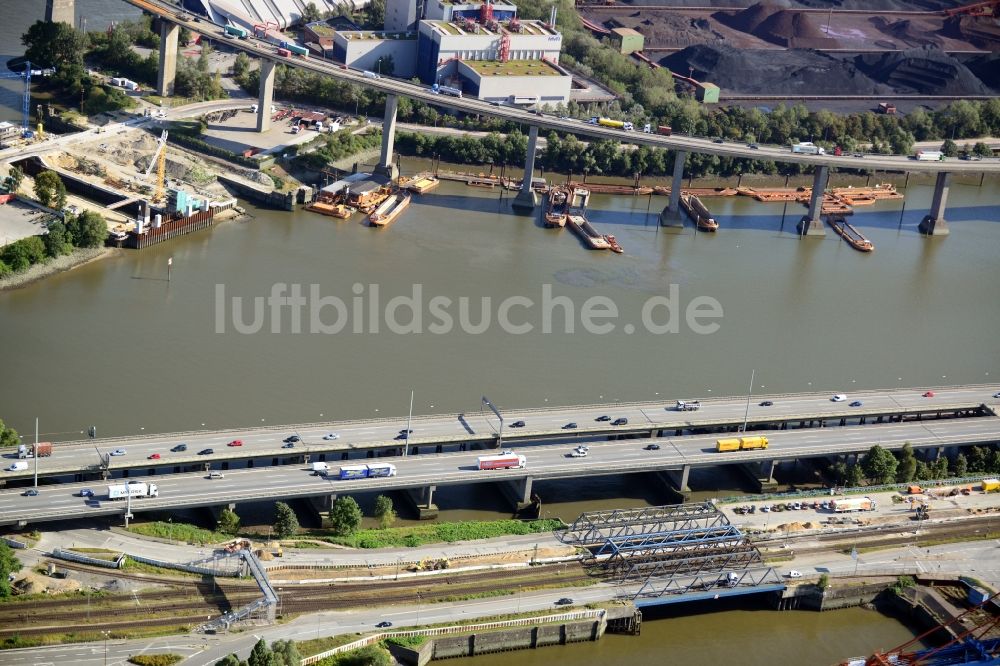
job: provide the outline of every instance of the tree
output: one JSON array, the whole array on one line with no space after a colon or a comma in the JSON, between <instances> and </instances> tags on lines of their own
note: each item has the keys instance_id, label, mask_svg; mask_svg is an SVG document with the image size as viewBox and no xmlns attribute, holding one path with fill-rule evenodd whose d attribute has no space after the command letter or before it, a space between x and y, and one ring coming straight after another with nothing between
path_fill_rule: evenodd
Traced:
<instances>
[{"instance_id":1,"label":"tree","mask_svg":"<svg viewBox=\"0 0 1000 666\"><path fill-rule=\"evenodd\" d=\"M61 186L65 189L58 174L50 170L44 170L35 177L34 191L37 198L44 206L50 206L55 198L57 190Z\"/></svg>"},{"instance_id":2,"label":"tree","mask_svg":"<svg viewBox=\"0 0 1000 666\"><path fill-rule=\"evenodd\" d=\"M366 20L370 27L383 27L385 19L385 0L370 0L365 9Z\"/></svg>"},{"instance_id":3,"label":"tree","mask_svg":"<svg viewBox=\"0 0 1000 666\"><path fill-rule=\"evenodd\" d=\"M234 62L233 69L234 77L238 80L242 79L250 69L250 60L246 53L241 51L237 56Z\"/></svg>"},{"instance_id":4,"label":"tree","mask_svg":"<svg viewBox=\"0 0 1000 666\"><path fill-rule=\"evenodd\" d=\"M0 254L0 258L16 272L24 270L36 263L43 261L46 256L45 246L41 238L37 236L31 236L14 242L5 246Z\"/></svg>"},{"instance_id":5,"label":"tree","mask_svg":"<svg viewBox=\"0 0 1000 666\"><path fill-rule=\"evenodd\" d=\"M108 236L107 223L101 214L87 210L76 216L66 215L66 225L70 239L74 246L82 248L95 248L103 245Z\"/></svg>"},{"instance_id":6,"label":"tree","mask_svg":"<svg viewBox=\"0 0 1000 666\"><path fill-rule=\"evenodd\" d=\"M246 662L242 662L235 654L230 654L222 659L216 662L215 666L244 666Z\"/></svg>"},{"instance_id":7,"label":"tree","mask_svg":"<svg viewBox=\"0 0 1000 666\"><path fill-rule=\"evenodd\" d=\"M958 155L958 147L955 141L951 139L945 139L940 149L943 154L948 157L954 157Z\"/></svg>"},{"instance_id":8,"label":"tree","mask_svg":"<svg viewBox=\"0 0 1000 666\"><path fill-rule=\"evenodd\" d=\"M8 598L12 593L9 577L10 573L15 573L21 569L21 562L15 557L12 549L4 542L0 540L0 598Z\"/></svg>"},{"instance_id":9,"label":"tree","mask_svg":"<svg viewBox=\"0 0 1000 666\"><path fill-rule=\"evenodd\" d=\"M374 515L380 522L380 524L383 529L387 528L393 524L396 518L396 513L391 498L384 495L380 495L376 497L374 509Z\"/></svg>"},{"instance_id":10,"label":"tree","mask_svg":"<svg viewBox=\"0 0 1000 666\"><path fill-rule=\"evenodd\" d=\"M299 523L296 515L292 509L288 504L278 501L275 505L275 510L276 514L274 528L275 534L279 539L283 539L293 535L299 530Z\"/></svg>"},{"instance_id":11,"label":"tree","mask_svg":"<svg viewBox=\"0 0 1000 666\"><path fill-rule=\"evenodd\" d=\"M838 461L835 463L831 464L828 470L829 476L838 484L844 484L847 475L848 469L846 461Z\"/></svg>"},{"instance_id":12,"label":"tree","mask_svg":"<svg viewBox=\"0 0 1000 666\"><path fill-rule=\"evenodd\" d=\"M395 66L394 59L391 53L378 57L376 64L376 71L382 75L391 76L394 74Z\"/></svg>"},{"instance_id":13,"label":"tree","mask_svg":"<svg viewBox=\"0 0 1000 666\"><path fill-rule=\"evenodd\" d=\"M929 466L926 462L917 460L916 463L914 478L915 480L922 481L928 480L932 478L932 474Z\"/></svg>"},{"instance_id":14,"label":"tree","mask_svg":"<svg viewBox=\"0 0 1000 666\"><path fill-rule=\"evenodd\" d=\"M4 278L13 273L12 269L7 263L0 259L0 278Z\"/></svg>"},{"instance_id":15,"label":"tree","mask_svg":"<svg viewBox=\"0 0 1000 666\"><path fill-rule=\"evenodd\" d=\"M948 460L946 456L942 456L929 465L930 477L932 479L945 479L949 477Z\"/></svg>"},{"instance_id":16,"label":"tree","mask_svg":"<svg viewBox=\"0 0 1000 666\"><path fill-rule=\"evenodd\" d=\"M989 471L989 451L986 447L978 446L972 446L967 449L968 472L975 474L981 474Z\"/></svg>"},{"instance_id":17,"label":"tree","mask_svg":"<svg viewBox=\"0 0 1000 666\"><path fill-rule=\"evenodd\" d=\"M896 481L900 483L907 483L913 480L916 472L917 462L912 450L910 443L906 441L899 455L899 462L896 473Z\"/></svg>"},{"instance_id":18,"label":"tree","mask_svg":"<svg viewBox=\"0 0 1000 666\"><path fill-rule=\"evenodd\" d=\"M305 6L301 19L303 23L311 23L322 19L322 14L314 2L308 2Z\"/></svg>"},{"instance_id":19,"label":"tree","mask_svg":"<svg viewBox=\"0 0 1000 666\"><path fill-rule=\"evenodd\" d=\"M15 165L9 169L10 187L10 191L15 194L19 191L21 183L23 182L24 174L23 170L19 166Z\"/></svg>"},{"instance_id":20,"label":"tree","mask_svg":"<svg viewBox=\"0 0 1000 666\"><path fill-rule=\"evenodd\" d=\"M193 38L191 31L185 27L182 27L179 33L178 38L180 44L185 45L190 44Z\"/></svg>"},{"instance_id":21,"label":"tree","mask_svg":"<svg viewBox=\"0 0 1000 666\"><path fill-rule=\"evenodd\" d=\"M0 421L0 447L11 447L20 443L20 438L16 430L7 426L1 419Z\"/></svg>"},{"instance_id":22,"label":"tree","mask_svg":"<svg viewBox=\"0 0 1000 666\"><path fill-rule=\"evenodd\" d=\"M219 531L226 534L235 535L239 529L241 521L236 512L227 507L221 512L218 524Z\"/></svg>"},{"instance_id":23,"label":"tree","mask_svg":"<svg viewBox=\"0 0 1000 666\"><path fill-rule=\"evenodd\" d=\"M861 463L861 467L866 477L873 482L881 484L892 483L895 478L898 462L893 454L889 451L875 444L862 458Z\"/></svg>"},{"instance_id":24,"label":"tree","mask_svg":"<svg viewBox=\"0 0 1000 666\"><path fill-rule=\"evenodd\" d=\"M76 31L73 26L62 22L52 23L37 20L20 39L25 47L25 57L35 66L54 67L58 70L69 64L82 65L87 41L86 36Z\"/></svg>"},{"instance_id":25,"label":"tree","mask_svg":"<svg viewBox=\"0 0 1000 666\"><path fill-rule=\"evenodd\" d=\"M280 640L276 641L272 644L273 662L275 666L300 666L302 657L298 651L294 640Z\"/></svg>"},{"instance_id":26,"label":"tree","mask_svg":"<svg viewBox=\"0 0 1000 666\"><path fill-rule=\"evenodd\" d=\"M993 153L992 149L989 145L984 142L977 142L974 146L972 152L976 155L980 157L992 157Z\"/></svg>"},{"instance_id":27,"label":"tree","mask_svg":"<svg viewBox=\"0 0 1000 666\"><path fill-rule=\"evenodd\" d=\"M956 455L952 465L952 471L954 476L960 478L967 476L968 472L968 461L966 457L962 452Z\"/></svg>"},{"instance_id":28,"label":"tree","mask_svg":"<svg viewBox=\"0 0 1000 666\"><path fill-rule=\"evenodd\" d=\"M67 188L60 178L54 192L54 209L61 211L65 209L67 202Z\"/></svg>"},{"instance_id":29,"label":"tree","mask_svg":"<svg viewBox=\"0 0 1000 666\"><path fill-rule=\"evenodd\" d=\"M48 223L48 232L42 238L47 256L54 258L72 251L72 244L66 226L63 222L57 220Z\"/></svg>"},{"instance_id":30,"label":"tree","mask_svg":"<svg viewBox=\"0 0 1000 666\"><path fill-rule=\"evenodd\" d=\"M247 666L271 666L271 660L272 654L264 639L259 639L257 643L255 644L247 661Z\"/></svg>"},{"instance_id":31,"label":"tree","mask_svg":"<svg viewBox=\"0 0 1000 666\"><path fill-rule=\"evenodd\" d=\"M863 474L860 466L856 464L853 464L849 466L846 477L846 485L849 487L857 487L861 486L863 479Z\"/></svg>"},{"instance_id":32,"label":"tree","mask_svg":"<svg viewBox=\"0 0 1000 666\"><path fill-rule=\"evenodd\" d=\"M337 499L331 508L329 515L331 526L335 533L339 535L348 535L357 530L361 523L363 515L360 508L352 496L345 496Z\"/></svg>"},{"instance_id":33,"label":"tree","mask_svg":"<svg viewBox=\"0 0 1000 666\"><path fill-rule=\"evenodd\" d=\"M995 449L989 456L989 461L987 465L988 471L992 473L1000 473L1000 449Z\"/></svg>"}]
</instances>

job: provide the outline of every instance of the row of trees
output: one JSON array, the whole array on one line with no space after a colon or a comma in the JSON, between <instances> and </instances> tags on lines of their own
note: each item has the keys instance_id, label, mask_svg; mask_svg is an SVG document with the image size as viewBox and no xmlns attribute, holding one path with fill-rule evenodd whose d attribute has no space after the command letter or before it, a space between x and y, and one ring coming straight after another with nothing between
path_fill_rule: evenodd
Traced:
<instances>
[{"instance_id":1,"label":"row of trees","mask_svg":"<svg viewBox=\"0 0 1000 666\"><path fill-rule=\"evenodd\" d=\"M909 442L896 454L875 444L856 464L848 464L842 461L832 464L829 470L830 475L840 484L852 487L862 486L865 482L876 484L908 483L912 481L923 481L992 473L1000 473L1000 448L973 446L951 457L942 456L933 461L927 462L916 459Z\"/></svg>"},{"instance_id":2,"label":"row of trees","mask_svg":"<svg viewBox=\"0 0 1000 666\"><path fill-rule=\"evenodd\" d=\"M298 651L294 639L275 641L270 647L264 639L260 639L254 646L247 660L240 660L235 654L231 654L216 662L216 666L300 666L302 657Z\"/></svg>"},{"instance_id":3,"label":"row of trees","mask_svg":"<svg viewBox=\"0 0 1000 666\"><path fill-rule=\"evenodd\" d=\"M305 168L319 171L331 163L357 153L361 151L379 146L381 141L381 131L369 132L365 134L355 134L349 129L345 129L326 137L323 145L319 148L296 158L297 164Z\"/></svg>"},{"instance_id":4,"label":"row of trees","mask_svg":"<svg viewBox=\"0 0 1000 666\"><path fill-rule=\"evenodd\" d=\"M337 498L328 514L334 532L342 537L352 534L360 527L363 517L362 511L354 498L349 496ZM294 510L285 502L275 502L275 520L272 533L280 540L296 535L300 526ZM375 499L374 515L379 521L382 528L388 528L395 522L397 515L390 497L380 495ZM220 532L232 535L239 533L241 520L234 510L227 508L221 512L217 527ZM15 432L14 439L18 438Z\"/></svg>"},{"instance_id":5,"label":"row of trees","mask_svg":"<svg viewBox=\"0 0 1000 666\"><path fill-rule=\"evenodd\" d=\"M12 588L10 582L10 574L15 573L22 568L22 564L16 557L13 551L8 544L0 540L0 599L5 599L11 596L12 592Z\"/></svg>"},{"instance_id":6,"label":"row of trees","mask_svg":"<svg viewBox=\"0 0 1000 666\"><path fill-rule=\"evenodd\" d=\"M20 439L19 435L15 429L8 427L0 418L0 448L5 447L11 447L20 443Z\"/></svg>"}]
</instances>

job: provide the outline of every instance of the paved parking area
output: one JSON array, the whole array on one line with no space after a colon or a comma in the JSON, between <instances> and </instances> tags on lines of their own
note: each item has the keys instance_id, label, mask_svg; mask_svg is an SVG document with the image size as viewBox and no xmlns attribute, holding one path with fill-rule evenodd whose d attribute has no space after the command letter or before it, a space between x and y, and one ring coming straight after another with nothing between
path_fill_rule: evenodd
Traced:
<instances>
[{"instance_id":1,"label":"paved parking area","mask_svg":"<svg viewBox=\"0 0 1000 666\"><path fill-rule=\"evenodd\" d=\"M42 234L46 229L44 222L49 214L16 200L0 205L0 248L25 237Z\"/></svg>"}]
</instances>

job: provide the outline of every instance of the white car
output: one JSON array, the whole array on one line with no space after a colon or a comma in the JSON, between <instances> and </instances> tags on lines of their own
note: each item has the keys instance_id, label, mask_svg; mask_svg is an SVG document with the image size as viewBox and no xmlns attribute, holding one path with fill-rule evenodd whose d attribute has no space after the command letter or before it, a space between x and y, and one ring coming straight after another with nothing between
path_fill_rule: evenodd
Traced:
<instances>
[{"instance_id":1,"label":"white car","mask_svg":"<svg viewBox=\"0 0 1000 666\"><path fill-rule=\"evenodd\" d=\"M568 454L568 457L577 458L587 457L588 453L587 451L578 449L574 449L571 453Z\"/></svg>"},{"instance_id":2,"label":"white car","mask_svg":"<svg viewBox=\"0 0 1000 666\"><path fill-rule=\"evenodd\" d=\"M799 571L795 570L790 570L787 575L788 578L801 578L803 574Z\"/></svg>"},{"instance_id":3,"label":"white car","mask_svg":"<svg viewBox=\"0 0 1000 666\"><path fill-rule=\"evenodd\" d=\"M848 397L844 394L834 394L830 399L831 401L835 402L839 402L846 401Z\"/></svg>"},{"instance_id":4,"label":"white car","mask_svg":"<svg viewBox=\"0 0 1000 666\"><path fill-rule=\"evenodd\" d=\"M110 452L111 457L112 456L121 456L126 454L126 450L123 448L116 448Z\"/></svg>"},{"instance_id":5,"label":"white car","mask_svg":"<svg viewBox=\"0 0 1000 666\"><path fill-rule=\"evenodd\" d=\"M1000 392L996 392L998 393L993 394L993 398L995 398L1000 399Z\"/></svg>"},{"instance_id":6,"label":"white car","mask_svg":"<svg viewBox=\"0 0 1000 666\"><path fill-rule=\"evenodd\" d=\"M336 433L329 433L323 437L323 440L330 441L336 440L340 438L340 435Z\"/></svg>"}]
</instances>

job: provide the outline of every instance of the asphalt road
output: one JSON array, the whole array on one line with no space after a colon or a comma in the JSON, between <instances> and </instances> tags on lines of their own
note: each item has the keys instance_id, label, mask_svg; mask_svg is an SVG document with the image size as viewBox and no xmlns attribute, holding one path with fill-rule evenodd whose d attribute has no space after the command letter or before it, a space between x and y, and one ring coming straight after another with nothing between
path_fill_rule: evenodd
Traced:
<instances>
[{"instance_id":1,"label":"asphalt road","mask_svg":"<svg viewBox=\"0 0 1000 666\"><path fill-rule=\"evenodd\" d=\"M537 115L526 110L509 106L498 106L472 97L457 98L433 93L429 87L386 77L374 79L364 77L360 71L345 69L333 62L315 58L289 58L278 56L276 45L251 37L245 40L230 39L226 41L235 49L243 51L252 56L267 59L379 90L470 113L496 116L538 127L542 130L552 130L664 148L743 158L865 169L883 169L919 172L1000 172L1000 160L992 159L976 162L952 160L945 162L918 162L906 156L871 155L864 158L793 154L788 146L762 146L755 150L742 143L714 143L712 139L674 135L669 137L607 128L568 118L563 119L552 115ZM178 20L178 8L164 3L147 0L125 0L130 4L213 39L222 39L223 28L204 20Z\"/></svg>"},{"instance_id":2,"label":"asphalt road","mask_svg":"<svg viewBox=\"0 0 1000 666\"><path fill-rule=\"evenodd\" d=\"M126 454L110 458L111 469L134 468L139 474L159 465L172 466L269 456L274 457L369 448L403 447L404 441L398 438L406 425L405 418L185 433L54 444L52 455L38 460L39 475L97 469L105 455L120 447ZM518 439L560 436L578 441L586 437L661 429L667 431L694 426L742 421L747 410L746 396L704 400L699 411L681 412L674 410L675 401L594 406L575 406L533 410L500 411L505 417L504 441L512 446ZM766 419L831 419L936 407L966 407L997 403L995 385L936 388L934 398L922 398L923 389L848 393L846 402L831 402L829 393L752 397L748 414L751 421ZM424 447L435 444L494 440L499 428L499 420L489 411L467 414L414 417L408 444ZM25 471L0 473L4 479L29 478L34 472L34 460ZM628 426L612 426L610 421L598 422L600 416L628 418ZM294 434L303 440L290 449L282 449L282 439ZM15 450L0 458L4 470L17 460ZM186 452L171 452L172 448L182 443L187 445ZM511 428L511 424L520 420L526 424L521 428ZM210 456L197 454L208 447L214 451ZM227 446L236 439L242 441L242 447ZM850 408L849 404L857 399L864 405ZM771 401L774 405L762 408L759 402ZM576 429L563 428L570 422L578 424ZM159 460L149 460L150 456L159 454ZM336 433L337 439L322 439Z\"/></svg>"},{"instance_id":3,"label":"asphalt road","mask_svg":"<svg viewBox=\"0 0 1000 666\"><path fill-rule=\"evenodd\" d=\"M398 473L396 477L350 480L312 475L308 466L293 464L226 471L223 479L210 479L205 472L164 475L143 479L158 486L160 497L133 500L132 510L221 505L241 501L331 495L341 493L488 482L503 480L569 478L681 468L685 465L706 466L752 461L784 460L862 451L877 443L886 448L898 449L908 442L915 448L1000 441L1000 417L992 416L978 418L825 428L761 431L770 441L769 449L721 453L714 450L718 435L633 439L591 443L587 458L568 457L576 442L523 447L516 450L528 457L526 470L478 470L477 459L483 452L459 452L378 459L396 464ZM31 522L122 513L126 503L106 500L106 487L95 482L39 486L38 496L22 496L20 488L0 492L0 524L10 524L22 519ZM97 497L90 499L77 496L81 488L93 488ZM659 444L660 450L645 450L647 444Z\"/></svg>"}]
</instances>

